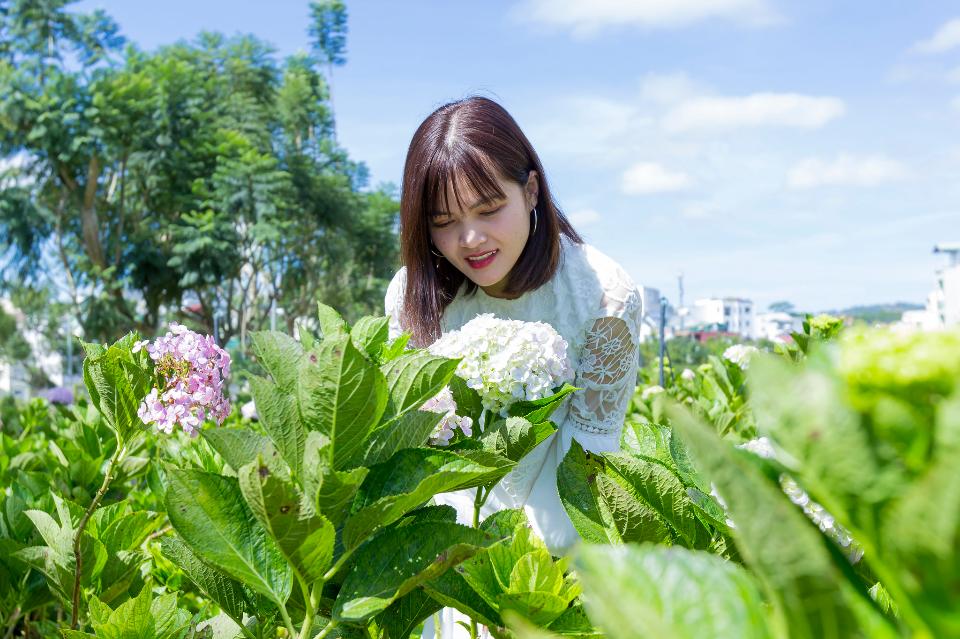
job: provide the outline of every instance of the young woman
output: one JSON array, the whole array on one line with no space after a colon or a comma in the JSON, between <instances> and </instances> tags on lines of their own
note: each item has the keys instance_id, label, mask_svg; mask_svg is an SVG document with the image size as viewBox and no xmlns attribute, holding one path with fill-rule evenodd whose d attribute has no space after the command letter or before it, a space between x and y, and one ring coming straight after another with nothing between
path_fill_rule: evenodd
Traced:
<instances>
[{"instance_id":1,"label":"young woman","mask_svg":"<svg viewBox=\"0 0 960 639\"><path fill-rule=\"evenodd\" d=\"M412 333L411 345L427 346L444 332L455 330L480 313L492 313L498 318L548 322L566 339L579 390L566 400L552 417L559 431L541 444L498 484L481 511L482 517L503 508L523 508L533 527L554 554L564 554L579 538L559 500L555 471L575 438L585 449L598 452L617 450L625 413L636 384L642 296L629 276L616 262L585 243L554 202L539 158L513 118L498 103L480 96L444 105L432 113L415 131L405 162L401 200L400 240L403 265L389 285L384 307L390 318L391 337L405 330ZM473 490L439 495L435 501L455 506L461 523L469 524L473 514ZM446 609L441 622L442 639L458 635L463 628L453 623L456 612Z\"/></svg>"}]
</instances>

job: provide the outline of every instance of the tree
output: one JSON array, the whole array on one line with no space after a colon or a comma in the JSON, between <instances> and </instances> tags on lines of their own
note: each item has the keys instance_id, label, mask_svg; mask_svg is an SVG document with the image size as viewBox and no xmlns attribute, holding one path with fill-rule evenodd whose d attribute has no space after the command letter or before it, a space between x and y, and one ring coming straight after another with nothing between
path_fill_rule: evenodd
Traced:
<instances>
[{"instance_id":1,"label":"tree","mask_svg":"<svg viewBox=\"0 0 960 639\"><path fill-rule=\"evenodd\" d=\"M792 313L795 308L793 304L787 301L779 301L772 303L768 306L768 310L772 312L777 312Z\"/></svg>"},{"instance_id":2,"label":"tree","mask_svg":"<svg viewBox=\"0 0 960 639\"><path fill-rule=\"evenodd\" d=\"M388 187L368 190L365 166L350 159L334 140L328 88L313 58L299 54L278 62L271 46L251 36L228 38L211 32L148 54L123 43L104 14L70 15L63 0L41 2L42 21L25 9L35 3L22 1L1 18L0 32L13 37L0 60L0 158L24 157L17 181L0 190L0 253L5 281L57 287L57 293L71 300L87 338L108 341L133 327L151 335L166 319L186 320L211 333L216 316L223 341L265 326L272 306L283 307L289 325L299 316L312 316L318 298L336 307L349 318L378 309L383 291L397 263L397 200ZM346 27L333 20L326 39L330 64L342 59Z\"/></svg>"}]
</instances>

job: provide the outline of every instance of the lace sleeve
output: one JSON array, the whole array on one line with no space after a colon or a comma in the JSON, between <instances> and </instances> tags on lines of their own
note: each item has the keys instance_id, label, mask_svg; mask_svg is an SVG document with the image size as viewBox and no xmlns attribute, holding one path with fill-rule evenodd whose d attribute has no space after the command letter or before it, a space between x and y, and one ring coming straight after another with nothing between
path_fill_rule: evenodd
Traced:
<instances>
[{"instance_id":1,"label":"lace sleeve","mask_svg":"<svg viewBox=\"0 0 960 639\"><path fill-rule=\"evenodd\" d=\"M399 319L402 306L403 294L406 282L406 276L405 267L402 267L395 275L388 286L384 301L385 315L389 317L388 328L389 339L394 339L400 335L402 331Z\"/></svg>"},{"instance_id":2,"label":"lace sleeve","mask_svg":"<svg viewBox=\"0 0 960 639\"><path fill-rule=\"evenodd\" d=\"M617 449L627 407L636 385L639 350L639 337L642 312L642 297L638 289L624 272L618 270L615 281L605 287L599 316L587 323L579 367L574 384L582 389L571 396L569 419L575 429L572 434L586 448L597 451Z\"/></svg>"}]
</instances>

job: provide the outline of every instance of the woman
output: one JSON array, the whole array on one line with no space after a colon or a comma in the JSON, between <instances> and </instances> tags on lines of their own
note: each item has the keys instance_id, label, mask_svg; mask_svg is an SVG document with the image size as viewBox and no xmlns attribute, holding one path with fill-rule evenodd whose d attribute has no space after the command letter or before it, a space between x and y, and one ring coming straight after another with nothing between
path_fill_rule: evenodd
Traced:
<instances>
[{"instance_id":1,"label":"woman","mask_svg":"<svg viewBox=\"0 0 960 639\"><path fill-rule=\"evenodd\" d=\"M412 333L411 344L426 347L444 332L455 330L480 313L492 313L499 318L549 322L565 339L576 374L574 385L581 387L552 416L559 430L535 449L495 488L480 513L483 517L503 508L523 508L533 527L554 554L564 554L579 538L559 500L555 472L575 437L585 449L598 452L618 450L625 412L636 384L642 297L629 276L617 263L585 243L553 201L540 160L513 118L499 104L480 96L440 106L416 130L407 155L402 186L400 232L403 266L391 280L384 303L392 337L405 330ZM473 490L439 495L435 501L455 506L460 523L470 524L473 510ZM441 627L443 639L459 634L455 611L445 610Z\"/></svg>"}]
</instances>

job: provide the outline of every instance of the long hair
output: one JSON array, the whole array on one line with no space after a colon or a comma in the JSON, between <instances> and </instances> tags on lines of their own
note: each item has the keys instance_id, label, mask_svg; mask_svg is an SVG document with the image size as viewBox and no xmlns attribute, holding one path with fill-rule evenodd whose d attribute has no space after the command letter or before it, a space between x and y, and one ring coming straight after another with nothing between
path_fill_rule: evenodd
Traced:
<instances>
[{"instance_id":1,"label":"long hair","mask_svg":"<svg viewBox=\"0 0 960 639\"><path fill-rule=\"evenodd\" d=\"M452 210L448 201L448 186L461 208L465 205L459 189L466 186L482 199L505 197L498 184L497 177L525 185L531 170L536 171L539 178L536 231L530 237L508 277L504 292L512 297L535 289L552 279L559 265L561 234L578 244L584 242L553 200L543 167L534 149L515 121L501 105L487 98L475 96L443 105L428 116L417 129L409 146L404 169L400 209L400 237L402 261L406 267L406 286L399 320L403 329L412 332L412 344L424 347L440 336L440 317L466 281L465 294L475 294L477 285L444 259L431 254L429 220L434 210Z\"/></svg>"}]
</instances>

